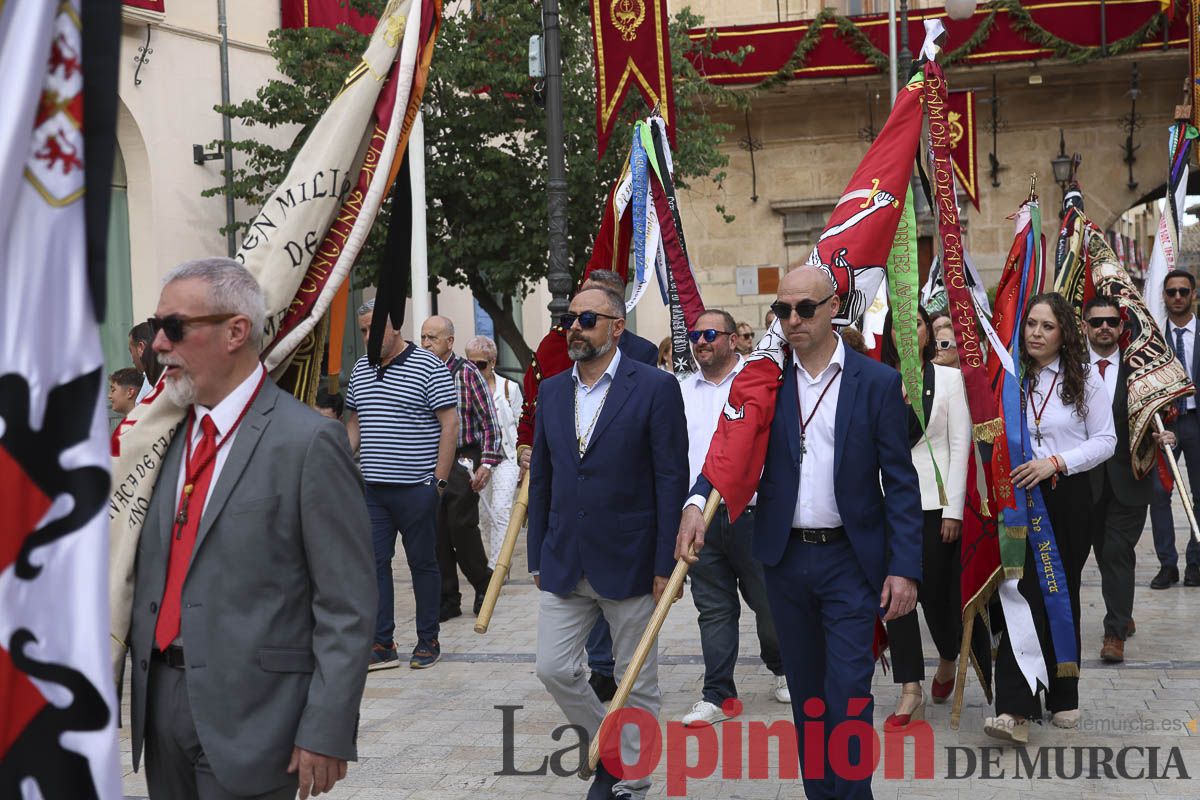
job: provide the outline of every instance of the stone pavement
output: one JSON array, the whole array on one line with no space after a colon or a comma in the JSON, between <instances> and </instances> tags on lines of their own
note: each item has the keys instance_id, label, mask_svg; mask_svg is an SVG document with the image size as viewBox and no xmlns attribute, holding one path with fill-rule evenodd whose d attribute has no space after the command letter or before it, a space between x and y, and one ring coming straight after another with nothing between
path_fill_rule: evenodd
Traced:
<instances>
[{"instance_id":1,"label":"stone pavement","mask_svg":"<svg viewBox=\"0 0 1200 800\"><path fill-rule=\"evenodd\" d=\"M1098 572L1091 558L1083 576L1083 659L1080 692L1083 717L1079 731L1034 726L1028 759L1043 758L1032 770L1022 764L1016 751L988 738L981 733L982 719L990 713L978 682L970 676L960 730L949 729L949 705L929 706L928 718L935 738L933 779L915 779L911 744L903 779L885 779L882 763L872 784L876 800L931 798L982 800L1014 796L1060 800L1091 798L1200 798L1200 634L1200 587L1150 591L1148 583L1158 569L1148 525L1138 549L1136 612L1137 634L1127 643L1125 664L1113 667L1099 662L1103 612ZM587 785L576 777L499 775L495 773L534 770L552 753L576 746L577 737L570 731L551 736L565 721L534 674L536 591L526 571L523 543L514 559L514 573L501 598L488 635L475 635L469 616L442 625L443 660L432 669L417 672L406 667L370 673L361 709L359 760L329 796L333 800L449 800L479 796L493 798L583 798ZM790 710L772 699L773 678L758 659L752 614L747 608L742 618L741 658L736 676L745 711L741 719L742 778L689 779L686 785L687 798L803 798L799 781L780 777L776 746L769 749L768 779L749 779L748 722L790 719ZM669 615L659 646L664 720L676 720L700 698L703 670L694 607L687 591ZM398 637L402 654L414 644L411 583L402 554L395 561ZM878 669L874 681L877 732L898 698L898 688ZM133 799L147 796L143 776L131 771L128 729L121 729L125 794ZM1108 747L1115 775L1122 747L1125 778L1107 778L1101 765L1089 779L1090 758L1103 759ZM665 763L658 764L650 797L667 796ZM507 758L503 713L495 706L514 706ZM1184 514L1176 502L1177 541L1184 543ZM577 749L558 758L569 769L579 761ZM924 635L929 676L937 655ZM723 727L725 755L738 737ZM698 743L690 743L688 763L696 764ZM1072 779L1077 755L1082 759L1083 776ZM1067 749L1035 751L1037 744Z\"/></svg>"}]
</instances>

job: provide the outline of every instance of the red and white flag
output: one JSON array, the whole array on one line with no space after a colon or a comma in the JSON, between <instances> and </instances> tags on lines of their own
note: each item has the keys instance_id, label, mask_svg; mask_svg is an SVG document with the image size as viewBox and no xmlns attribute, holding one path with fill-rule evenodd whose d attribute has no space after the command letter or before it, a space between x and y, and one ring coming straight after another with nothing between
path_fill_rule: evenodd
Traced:
<instances>
[{"instance_id":1,"label":"red and white flag","mask_svg":"<svg viewBox=\"0 0 1200 800\"><path fill-rule=\"evenodd\" d=\"M104 376L98 324L89 283L84 192L83 75L80 0L0 4L0 92L6 108L0 118L0 384L0 797L120 798L121 784L115 722L115 688L108 657L107 550L108 452L106 418L102 404Z\"/></svg>"}]
</instances>

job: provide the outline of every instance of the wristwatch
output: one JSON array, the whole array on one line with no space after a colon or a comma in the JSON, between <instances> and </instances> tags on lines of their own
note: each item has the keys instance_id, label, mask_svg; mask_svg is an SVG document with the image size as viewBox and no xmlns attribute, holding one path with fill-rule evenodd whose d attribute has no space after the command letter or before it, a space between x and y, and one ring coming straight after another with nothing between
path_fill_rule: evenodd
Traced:
<instances>
[{"instance_id":1,"label":"wristwatch","mask_svg":"<svg viewBox=\"0 0 1200 800\"><path fill-rule=\"evenodd\" d=\"M445 490L448 485L448 481L445 479L436 479L435 485L438 490Z\"/></svg>"}]
</instances>

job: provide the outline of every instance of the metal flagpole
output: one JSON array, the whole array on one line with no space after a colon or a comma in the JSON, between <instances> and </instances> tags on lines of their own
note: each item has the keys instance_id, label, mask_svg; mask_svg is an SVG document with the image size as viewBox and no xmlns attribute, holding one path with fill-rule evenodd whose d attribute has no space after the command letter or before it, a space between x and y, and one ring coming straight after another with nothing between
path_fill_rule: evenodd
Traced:
<instances>
[{"instance_id":1,"label":"metal flagpole","mask_svg":"<svg viewBox=\"0 0 1200 800\"><path fill-rule=\"evenodd\" d=\"M237 234L234 228L236 219L235 212L235 201L233 193L233 157L231 145L232 137L230 116L226 113L222 113L222 122L224 173L228 256L232 258L237 253ZM219 47L220 67L221 101L223 106L227 106L231 103L230 92L226 4L224 0L218 0L218 24L220 39Z\"/></svg>"},{"instance_id":2,"label":"metal flagpole","mask_svg":"<svg viewBox=\"0 0 1200 800\"><path fill-rule=\"evenodd\" d=\"M549 264L547 280L552 298L548 306L553 316L567 312L572 284L568 258L567 222L568 196L566 177L562 93L562 63L558 0L543 0L543 14L545 65L546 130L548 169L547 192L549 229Z\"/></svg>"},{"instance_id":3,"label":"metal flagpole","mask_svg":"<svg viewBox=\"0 0 1200 800\"><path fill-rule=\"evenodd\" d=\"M413 216L412 223L411 255L412 297L412 328L415 338L423 323L430 315L430 301L426 218L425 153L423 115L420 111L415 119L408 144Z\"/></svg>"},{"instance_id":4,"label":"metal flagpole","mask_svg":"<svg viewBox=\"0 0 1200 800\"><path fill-rule=\"evenodd\" d=\"M897 33L896 0L889 0L888 15L888 39L890 96L893 107L898 93L898 62Z\"/></svg>"}]
</instances>

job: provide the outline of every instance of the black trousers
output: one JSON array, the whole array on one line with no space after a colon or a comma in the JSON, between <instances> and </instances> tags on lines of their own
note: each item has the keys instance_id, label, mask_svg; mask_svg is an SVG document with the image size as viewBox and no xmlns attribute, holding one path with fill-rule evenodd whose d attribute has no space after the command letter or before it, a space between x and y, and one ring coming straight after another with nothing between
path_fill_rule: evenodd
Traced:
<instances>
[{"instance_id":1,"label":"black trousers","mask_svg":"<svg viewBox=\"0 0 1200 800\"><path fill-rule=\"evenodd\" d=\"M437 558L441 575L441 603L443 607L460 608L462 599L458 576L459 567L477 594L485 593L491 577L479 527L479 496L470 486L472 474L456 461L447 480L448 484L442 496L437 520ZM457 457L467 458L478 468L479 448L461 448Z\"/></svg>"},{"instance_id":2,"label":"black trousers","mask_svg":"<svg viewBox=\"0 0 1200 800\"><path fill-rule=\"evenodd\" d=\"M1051 488L1051 480L1043 481L1040 485L1067 581L1077 652L1080 644L1080 586L1081 574L1091 548L1094 508L1089 477L1085 474L1059 476L1056 488ZM1024 575L1018 582L1018 589L1028 603L1047 667L1050 683L1046 696L1046 708L1050 713L1078 709L1078 677L1057 677L1057 659L1054 653L1044 601L1038 579L1039 566L1035 561L1032 546L1027 542ZM995 711L1036 719L1041 717L1041 708L1038 696L1031 692L1019 668L1007 632L1001 638L997 656L995 678Z\"/></svg>"},{"instance_id":3,"label":"black trousers","mask_svg":"<svg viewBox=\"0 0 1200 800\"><path fill-rule=\"evenodd\" d=\"M1116 497L1106 473L1103 497L1096 510L1096 533L1093 544L1101 576L1102 596L1105 604L1104 633L1124 640L1132 618L1135 590L1136 546L1144 531L1148 506L1144 504L1133 506L1123 504Z\"/></svg>"},{"instance_id":4,"label":"black trousers","mask_svg":"<svg viewBox=\"0 0 1200 800\"><path fill-rule=\"evenodd\" d=\"M961 578L960 539L950 543L943 542L941 535L942 511L938 510L924 511L923 530L923 565L918 597L930 633L940 657L948 661L955 661L958 655L962 635L961 612ZM893 681L898 684L921 681L925 678L923 651L918 620L915 610L886 624L893 661Z\"/></svg>"}]
</instances>

